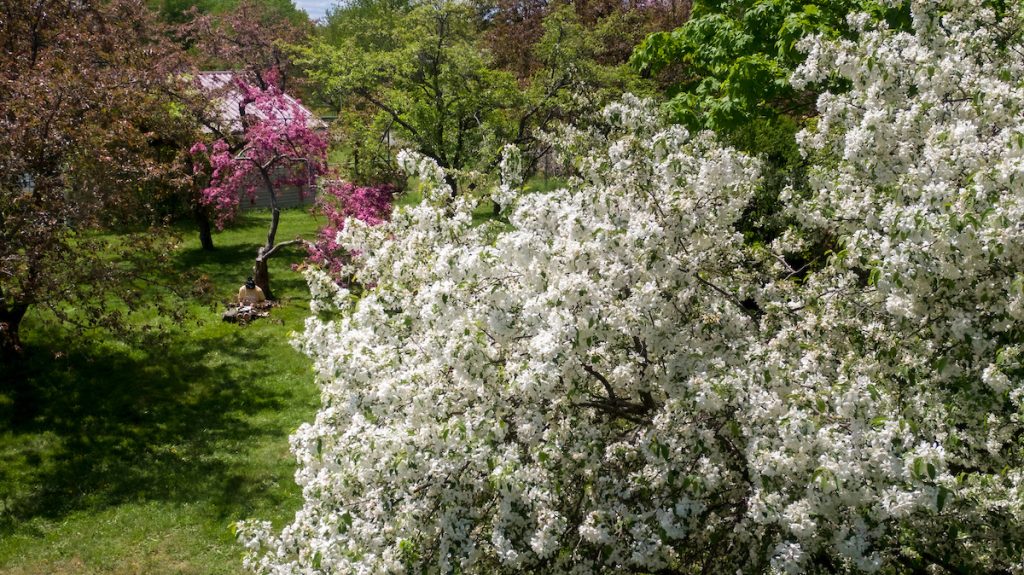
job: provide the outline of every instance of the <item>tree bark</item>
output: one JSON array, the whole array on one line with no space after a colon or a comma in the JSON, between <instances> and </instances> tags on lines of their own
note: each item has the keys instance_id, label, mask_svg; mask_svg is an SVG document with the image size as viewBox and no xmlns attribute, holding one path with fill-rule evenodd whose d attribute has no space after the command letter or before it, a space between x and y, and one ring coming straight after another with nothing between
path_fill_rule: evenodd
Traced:
<instances>
[{"instance_id":1,"label":"tree bark","mask_svg":"<svg viewBox=\"0 0 1024 575\"><path fill-rule=\"evenodd\" d=\"M214 246L212 236L212 228L209 216L205 209L199 206L193 209L193 213L199 229L199 237L202 249L208 251L214 251Z\"/></svg>"},{"instance_id":2,"label":"tree bark","mask_svg":"<svg viewBox=\"0 0 1024 575\"><path fill-rule=\"evenodd\" d=\"M274 205L272 208L272 218L271 225L268 231L267 241L264 248L269 251L274 247L276 239L276 233L279 225L280 215L280 211L273 193L271 193L272 201Z\"/></svg>"},{"instance_id":3,"label":"tree bark","mask_svg":"<svg viewBox=\"0 0 1024 575\"><path fill-rule=\"evenodd\" d=\"M458 183L456 178L448 172L448 168L446 166L442 166L445 170L445 174L444 178L446 183L450 186L450 202L454 202L458 195Z\"/></svg>"},{"instance_id":4,"label":"tree bark","mask_svg":"<svg viewBox=\"0 0 1024 575\"><path fill-rule=\"evenodd\" d=\"M271 203L272 218L265 245L259 248L253 268L253 277L256 284L263 292L268 301L274 299L270 286L268 260L274 250L277 231L280 219L280 209L278 205L276 192L274 188L274 183L268 171L273 162L259 167L259 171L267 190Z\"/></svg>"},{"instance_id":5,"label":"tree bark","mask_svg":"<svg viewBox=\"0 0 1024 575\"><path fill-rule=\"evenodd\" d=\"M300 238L294 239L275 244L273 248L268 249L264 246L259 248L258 254L253 269L253 275L254 281L260 288L268 299L274 299L270 291L269 272L268 264L269 260L279 249L293 245L299 244L304 245L308 248L310 243Z\"/></svg>"},{"instance_id":6,"label":"tree bark","mask_svg":"<svg viewBox=\"0 0 1024 575\"><path fill-rule=\"evenodd\" d=\"M274 299L270 286L270 281L268 263L269 255L266 247L260 247L258 254L253 267L253 278L257 286L261 289L268 300Z\"/></svg>"},{"instance_id":7,"label":"tree bark","mask_svg":"<svg viewBox=\"0 0 1024 575\"><path fill-rule=\"evenodd\" d=\"M0 305L0 358L13 358L23 356L23 347L20 340L19 330L21 322L25 315L28 309L28 304L15 304L11 305Z\"/></svg>"},{"instance_id":8,"label":"tree bark","mask_svg":"<svg viewBox=\"0 0 1024 575\"><path fill-rule=\"evenodd\" d=\"M260 247L253 268L253 277L256 284L263 292L265 296L268 300L275 299L270 288L270 279L269 274L268 261L274 250L276 234L278 228L280 217L280 210L276 205L276 199L271 191L273 201L275 205L272 209L272 219L265 246Z\"/></svg>"}]
</instances>

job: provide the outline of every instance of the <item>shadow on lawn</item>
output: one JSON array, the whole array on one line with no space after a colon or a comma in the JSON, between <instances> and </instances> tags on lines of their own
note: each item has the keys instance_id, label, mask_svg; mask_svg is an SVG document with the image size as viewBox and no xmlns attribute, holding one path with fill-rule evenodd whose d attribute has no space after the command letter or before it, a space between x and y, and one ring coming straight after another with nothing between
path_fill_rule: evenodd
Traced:
<instances>
[{"instance_id":1,"label":"shadow on lawn","mask_svg":"<svg viewBox=\"0 0 1024 575\"><path fill-rule=\"evenodd\" d=\"M218 294L230 294L242 284L247 276L252 275L252 268L256 255L256 248L248 245L232 244L234 245L218 246L214 251L206 251L199 248L178 250L175 260L174 266L187 275L197 278L201 275L205 276L216 289Z\"/></svg>"},{"instance_id":2,"label":"shadow on lawn","mask_svg":"<svg viewBox=\"0 0 1024 575\"><path fill-rule=\"evenodd\" d=\"M248 276L252 274L252 269L258 249L258 245L240 244L229 244L217 247L212 251L206 251L199 248L181 250L176 259L176 267L193 275L197 272L205 274L216 287L219 293L234 294ZM271 287L275 294L308 292L306 282L300 274L283 273L293 265L302 262L307 256L306 250L300 246L289 246L275 253L270 260Z\"/></svg>"},{"instance_id":3,"label":"shadow on lawn","mask_svg":"<svg viewBox=\"0 0 1024 575\"><path fill-rule=\"evenodd\" d=\"M177 341L179 345L143 352L92 343L68 344L65 354L56 358L40 344L22 364L0 375L0 397L5 391L14 397L0 411L0 455L6 461L0 468L0 534L11 532L17 525L34 517L59 518L79 509L96 510L131 501L201 502L213 505L226 521L243 517L248 499L267 496L265 485L244 474L245 451L260 435L281 434L283 430L258 428L250 420L259 413L278 411L288 398L288 393L269 389L253 375L266 357L257 352L269 337L233 331L212 341Z\"/></svg>"}]
</instances>

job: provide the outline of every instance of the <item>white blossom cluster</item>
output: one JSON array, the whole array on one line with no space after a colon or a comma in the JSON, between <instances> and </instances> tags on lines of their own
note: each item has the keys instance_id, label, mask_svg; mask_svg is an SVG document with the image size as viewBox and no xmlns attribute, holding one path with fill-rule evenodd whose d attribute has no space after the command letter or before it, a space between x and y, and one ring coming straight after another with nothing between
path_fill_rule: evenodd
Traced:
<instances>
[{"instance_id":1,"label":"white blossom cluster","mask_svg":"<svg viewBox=\"0 0 1024 575\"><path fill-rule=\"evenodd\" d=\"M518 192L514 151L502 165L501 201L511 212L509 224L472 225L470 200L450 198L441 169L422 157L403 153L399 163L426 188L424 204L398 210L390 222L372 227L349 221L338 240L356 255L349 271L365 289L358 297L311 271L316 307L298 344L315 361L324 406L291 440L305 503L291 524L278 531L261 521L241 524L249 569L262 574L481 573L1024 572L1024 359L1024 57L1013 32L1021 21L967 2L914 2L914 33L897 33L860 17L858 42L810 41L808 62L796 82L840 75L851 89L821 97L816 128L801 135L812 169L812 192L786 200L800 223L771 246L747 245L735 228L758 184L756 162L704 135L661 125L649 104L630 98L605 110L606 129L564 137L581 178L550 194ZM829 237L837 248L824 260L793 269L801 245Z\"/></svg>"}]
</instances>

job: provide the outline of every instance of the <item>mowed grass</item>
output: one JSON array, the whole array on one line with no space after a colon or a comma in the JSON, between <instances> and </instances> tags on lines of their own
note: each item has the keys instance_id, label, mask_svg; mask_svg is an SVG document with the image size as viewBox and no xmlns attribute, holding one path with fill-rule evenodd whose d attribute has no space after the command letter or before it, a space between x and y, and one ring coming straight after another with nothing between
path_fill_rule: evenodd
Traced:
<instances>
[{"instance_id":1,"label":"mowed grass","mask_svg":"<svg viewBox=\"0 0 1024 575\"><path fill-rule=\"evenodd\" d=\"M79 336L43 325L37 309L27 318L23 335L31 354L20 367L0 366L0 423L0 574L240 574L243 548L232 535L232 524L241 518L269 519L279 526L290 520L302 499L293 479L295 463L288 449L288 437L302 422L311 420L320 401L308 360L290 346L290 332L300 331L308 311L308 292L301 276L289 268L304 256L300 248L286 249L271 262L271 283L281 305L272 310L271 317L241 326L220 321L222 306L190 305L191 322L168 333L159 344L143 350L100 332ZM265 240L269 213L246 214L235 226L215 236L216 252L202 252L192 229L182 228L184 242L177 253L177 266L194 277L205 275L214 287L217 303L232 299L251 266L258 245ZM285 211L278 238L312 237L319 223L304 210Z\"/></svg>"}]
</instances>

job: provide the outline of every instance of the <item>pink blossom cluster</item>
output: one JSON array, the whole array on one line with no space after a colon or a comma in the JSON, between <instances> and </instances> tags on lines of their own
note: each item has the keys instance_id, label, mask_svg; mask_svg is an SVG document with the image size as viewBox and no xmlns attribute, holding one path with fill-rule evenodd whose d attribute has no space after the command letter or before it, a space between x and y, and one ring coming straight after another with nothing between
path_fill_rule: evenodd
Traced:
<instances>
[{"instance_id":1,"label":"pink blossom cluster","mask_svg":"<svg viewBox=\"0 0 1024 575\"><path fill-rule=\"evenodd\" d=\"M201 203L215 208L217 227L221 228L233 218L243 196L253 201L260 186L267 187L274 205L278 193L284 186L297 186L300 192L326 170L327 141L325 135L316 130L312 124L315 120L299 103L274 86L264 89L237 78L236 85L241 97L239 104L242 131L240 141L229 143L227 138L219 138L208 148L204 142L197 142L190 151L196 161L194 170L197 175L205 172L209 174L209 182L201 193Z\"/></svg>"},{"instance_id":2,"label":"pink blossom cluster","mask_svg":"<svg viewBox=\"0 0 1024 575\"><path fill-rule=\"evenodd\" d=\"M332 277L339 278L342 267L349 262L350 254L337 241L338 234L344 227L346 219L353 218L374 226L389 219L392 208L392 201L397 191L396 187L391 184L360 186L344 181L332 181L323 186L317 202L319 210L326 216L327 223L320 231L316 241L309 245L309 261L323 268L330 273Z\"/></svg>"}]
</instances>

